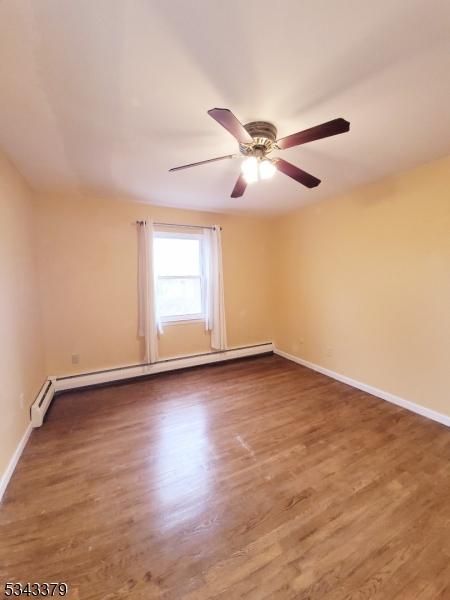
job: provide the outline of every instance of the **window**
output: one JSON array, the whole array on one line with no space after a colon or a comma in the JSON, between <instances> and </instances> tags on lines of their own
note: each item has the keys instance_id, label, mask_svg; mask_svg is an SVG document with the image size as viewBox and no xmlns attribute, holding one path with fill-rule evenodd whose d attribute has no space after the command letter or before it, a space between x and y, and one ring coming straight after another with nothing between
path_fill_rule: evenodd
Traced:
<instances>
[{"instance_id":1,"label":"window","mask_svg":"<svg viewBox=\"0 0 450 600\"><path fill-rule=\"evenodd\" d=\"M154 261L156 281L156 292L159 317L164 322L187 320L204 319L205 311L205 276L203 242L203 236L194 234L170 233L155 233L154 244Z\"/></svg>"}]
</instances>

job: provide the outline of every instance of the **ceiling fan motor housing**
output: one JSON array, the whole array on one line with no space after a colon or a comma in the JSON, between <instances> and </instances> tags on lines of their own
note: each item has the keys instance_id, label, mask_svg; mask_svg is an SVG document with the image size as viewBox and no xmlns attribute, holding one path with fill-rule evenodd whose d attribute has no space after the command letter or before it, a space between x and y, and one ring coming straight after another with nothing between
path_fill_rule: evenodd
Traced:
<instances>
[{"instance_id":1,"label":"ceiling fan motor housing","mask_svg":"<svg viewBox=\"0 0 450 600\"><path fill-rule=\"evenodd\" d=\"M274 150L277 136L277 129L272 123L261 121L254 121L243 126L253 138L253 143L249 144L240 144L240 150L242 154L249 156L262 156Z\"/></svg>"}]
</instances>

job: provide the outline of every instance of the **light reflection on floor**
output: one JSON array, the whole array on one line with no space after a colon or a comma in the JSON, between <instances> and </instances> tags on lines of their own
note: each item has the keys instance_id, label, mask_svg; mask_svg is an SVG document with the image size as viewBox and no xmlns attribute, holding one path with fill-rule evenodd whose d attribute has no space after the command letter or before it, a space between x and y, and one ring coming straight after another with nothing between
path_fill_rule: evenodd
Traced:
<instances>
[{"instance_id":1,"label":"light reflection on floor","mask_svg":"<svg viewBox=\"0 0 450 600\"><path fill-rule=\"evenodd\" d=\"M192 399L194 403L190 406L171 405L161 418L158 428L158 434L157 453L154 474L157 483L156 494L165 514L164 527L169 528L177 526L183 521L198 517L203 510L212 491L214 478L209 463L214 453L213 444L209 436L207 414L204 406L193 395Z\"/></svg>"}]
</instances>

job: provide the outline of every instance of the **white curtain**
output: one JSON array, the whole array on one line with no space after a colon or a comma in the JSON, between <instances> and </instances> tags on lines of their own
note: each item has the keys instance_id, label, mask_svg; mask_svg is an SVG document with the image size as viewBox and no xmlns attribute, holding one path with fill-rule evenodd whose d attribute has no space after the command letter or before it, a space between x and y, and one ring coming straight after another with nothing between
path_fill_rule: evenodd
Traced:
<instances>
[{"instance_id":1,"label":"white curtain","mask_svg":"<svg viewBox=\"0 0 450 600\"><path fill-rule=\"evenodd\" d=\"M211 345L213 349L220 350L225 350L227 346L223 279L222 256L221 233L220 226L216 225L211 229L205 229L205 267L207 271L206 276L207 285L206 288L206 330L211 332Z\"/></svg>"},{"instance_id":2,"label":"white curtain","mask_svg":"<svg viewBox=\"0 0 450 600\"><path fill-rule=\"evenodd\" d=\"M158 334L162 333L161 323L157 313L156 290L153 259L153 246L154 230L153 223L144 221L137 224L138 232L138 335L144 338L145 346L145 358L147 363L153 363L157 361L158 355Z\"/></svg>"}]
</instances>

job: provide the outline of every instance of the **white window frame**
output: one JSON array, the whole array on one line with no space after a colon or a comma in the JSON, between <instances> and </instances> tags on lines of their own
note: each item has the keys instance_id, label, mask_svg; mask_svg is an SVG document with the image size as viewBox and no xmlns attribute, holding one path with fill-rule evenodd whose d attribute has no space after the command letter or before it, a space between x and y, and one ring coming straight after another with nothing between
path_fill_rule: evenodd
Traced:
<instances>
[{"instance_id":1,"label":"white window frame","mask_svg":"<svg viewBox=\"0 0 450 600\"><path fill-rule=\"evenodd\" d=\"M206 318L205 310L206 306L206 283L205 260L205 238L203 233L166 232L162 231L155 231L154 238L164 238L185 239L198 240L200 243L200 276L188 276L178 275L170 276L157 276L157 279L196 279L200 278L201 296L201 300L203 312L194 314L177 315L169 316L161 316L161 321L163 324L172 325L179 323L192 322L204 322Z\"/></svg>"}]
</instances>

